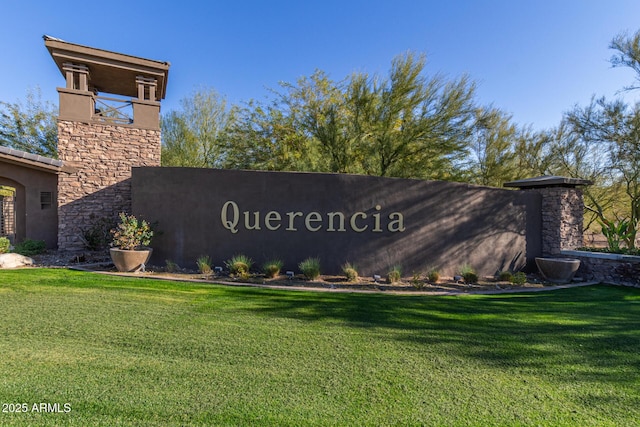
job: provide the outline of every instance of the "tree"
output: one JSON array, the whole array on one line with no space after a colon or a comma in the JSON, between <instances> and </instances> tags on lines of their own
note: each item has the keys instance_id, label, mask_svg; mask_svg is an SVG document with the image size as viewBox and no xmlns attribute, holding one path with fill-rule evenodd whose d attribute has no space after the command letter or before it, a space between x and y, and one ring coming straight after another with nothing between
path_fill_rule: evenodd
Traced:
<instances>
[{"instance_id":1,"label":"tree","mask_svg":"<svg viewBox=\"0 0 640 427\"><path fill-rule=\"evenodd\" d=\"M267 105L252 103L251 108L243 110L243 118L234 132L233 144L226 159L229 164L243 167L349 173L363 173L371 175L403 177L447 178L461 175L455 164L466 155L473 122L475 108L473 104L474 85L465 77L450 82L439 76L428 78L424 76L425 58L407 54L394 59L387 80L357 72L340 82L332 81L323 71L316 71L312 76L299 79L295 84L283 84L274 101Z\"/></svg>"},{"instance_id":2,"label":"tree","mask_svg":"<svg viewBox=\"0 0 640 427\"><path fill-rule=\"evenodd\" d=\"M0 145L6 146L31 153L53 158L57 158L57 108L51 103L42 101L40 89L36 89L28 91L25 103L20 102L10 103L0 101Z\"/></svg>"},{"instance_id":3,"label":"tree","mask_svg":"<svg viewBox=\"0 0 640 427\"><path fill-rule=\"evenodd\" d=\"M479 108L476 112L475 122L471 145L470 162L468 169L469 176L468 180L473 183L483 185L501 187L504 182L514 180L519 177L519 169L516 160L515 141L519 138L520 133L516 125L511 122L511 117L494 108Z\"/></svg>"},{"instance_id":4,"label":"tree","mask_svg":"<svg viewBox=\"0 0 640 427\"><path fill-rule=\"evenodd\" d=\"M608 101L604 97L593 101L585 108L577 107L567 115L566 120L582 146L587 147L594 145L598 148L597 154L591 151L590 155L599 157L592 159L593 163L600 165L601 170L596 177L608 190L608 194L619 194L622 189L626 206L621 208L616 204L617 198L592 199L588 209L595 214L605 230L613 228L620 229L621 224L626 224L624 234L628 235L624 239L628 248L634 248L636 235L640 221L640 104L630 107L620 100Z\"/></svg>"},{"instance_id":5,"label":"tree","mask_svg":"<svg viewBox=\"0 0 640 427\"><path fill-rule=\"evenodd\" d=\"M639 83L640 85L640 30L630 37L627 33L621 33L614 37L609 46L609 48L613 49L617 52L611 57L610 62L613 67L630 67L636 74L636 84L633 84L624 88L624 90L634 90L640 88Z\"/></svg>"},{"instance_id":6,"label":"tree","mask_svg":"<svg viewBox=\"0 0 640 427\"><path fill-rule=\"evenodd\" d=\"M518 174L516 179L535 176L556 174L555 167L555 130L533 131L530 127L526 127L520 130L514 142L514 150L516 154L516 158Z\"/></svg>"},{"instance_id":7,"label":"tree","mask_svg":"<svg viewBox=\"0 0 640 427\"><path fill-rule=\"evenodd\" d=\"M475 107L473 100L475 85L465 76L449 82L439 75L429 78L423 75L426 62L425 57L409 53L393 59L388 79L369 78L365 75L356 75L351 79L350 92L353 118L357 132L356 136L363 158L363 168L366 174L384 176L451 179L461 175L456 165L466 155L472 130Z\"/></svg>"},{"instance_id":8,"label":"tree","mask_svg":"<svg viewBox=\"0 0 640 427\"><path fill-rule=\"evenodd\" d=\"M353 124L349 114L349 107L344 89L341 84L333 82L324 72L316 71L309 79L303 78L298 81L298 86L285 85L288 91L282 100L294 118L294 123L309 139L309 145L314 148L320 156L317 165L324 171L343 173L356 173L361 172L357 159L357 148L354 144L355 134L352 128Z\"/></svg>"},{"instance_id":9,"label":"tree","mask_svg":"<svg viewBox=\"0 0 640 427\"><path fill-rule=\"evenodd\" d=\"M181 100L182 111L171 111L161 120L162 138L162 166L199 167L222 167L225 161L225 149L229 130L236 120L237 114L237 107L228 107L225 99L212 89L206 89L194 93L190 96Z\"/></svg>"},{"instance_id":10,"label":"tree","mask_svg":"<svg viewBox=\"0 0 640 427\"><path fill-rule=\"evenodd\" d=\"M280 171L311 171L321 169L313 163L320 158L319 154L313 153L307 137L297 132L292 116L283 112L277 102L264 106L251 101L246 107L240 110L238 119L231 129L225 152L224 167L232 169L250 169Z\"/></svg>"},{"instance_id":11,"label":"tree","mask_svg":"<svg viewBox=\"0 0 640 427\"><path fill-rule=\"evenodd\" d=\"M573 169L594 181L596 185L586 191L587 209L595 220L601 224L603 232L608 238L610 247L618 246L619 242L623 240L628 248L635 248L635 242L640 222L640 104L628 105L621 100L608 101L604 97L597 99L593 98L589 106L583 108L576 107L566 115L564 123L570 130L570 144L564 145L575 154L566 164L571 164ZM640 30L631 36L623 32L615 37L609 47L617 52L609 60L614 67L628 67L636 72L636 82L640 82ZM628 91L640 88L637 83L623 89Z\"/></svg>"}]
</instances>

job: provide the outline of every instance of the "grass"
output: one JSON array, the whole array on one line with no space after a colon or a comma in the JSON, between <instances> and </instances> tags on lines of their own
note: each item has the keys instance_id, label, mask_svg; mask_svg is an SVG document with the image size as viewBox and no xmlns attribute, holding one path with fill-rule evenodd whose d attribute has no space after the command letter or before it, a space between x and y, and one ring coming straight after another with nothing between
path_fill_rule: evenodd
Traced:
<instances>
[{"instance_id":1,"label":"grass","mask_svg":"<svg viewBox=\"0 0 640 427\"><path fill-rule=\"evenodd\" d=\"M635 425L640 418L640 289L596 286L537 293L452 297L302 292L192 284L108 276L57 269L0 270L0 403L70 403L70 413L0 413L0 425L159 425L306 425L436 425L459 426L477 425L610 426Z\"/></svg>"}]
</instances>

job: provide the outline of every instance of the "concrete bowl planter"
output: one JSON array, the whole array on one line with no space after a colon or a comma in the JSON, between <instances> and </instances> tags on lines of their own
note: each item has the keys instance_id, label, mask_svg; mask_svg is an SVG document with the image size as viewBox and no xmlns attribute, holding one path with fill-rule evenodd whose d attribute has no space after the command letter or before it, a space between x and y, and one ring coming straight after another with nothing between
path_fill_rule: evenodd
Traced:
<instances>
[{"instance_id":1,"label":"concrete bowl planter","mask_svg":"<svg viewBox=\"0 0 640 427\"><path fill-rule=\"evenodd\" d=\"M110 251L111 259L119 272L133 272L138 271L144 268L152 254L152 248L143 248L139 250L126 250L115 248L111 248Z\"/></svg>"},{"instance_id":2,"label":"concrete bowl planter","mask_svg":"<svg viewBox=\"0 0 640 427\"><path fill-rule=\"evenodd\" d=\"M581 260L570 258L546 258L536 257L535 259L537 267L544 278L550 282L559 283L570 283L581 264Z\"/></svg>"}]
</instances>

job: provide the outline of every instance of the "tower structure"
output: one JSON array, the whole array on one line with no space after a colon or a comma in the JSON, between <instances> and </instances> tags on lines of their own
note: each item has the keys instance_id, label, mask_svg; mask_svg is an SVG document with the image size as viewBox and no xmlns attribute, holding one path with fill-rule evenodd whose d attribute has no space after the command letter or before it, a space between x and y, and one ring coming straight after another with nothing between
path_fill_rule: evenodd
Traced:
<instances>
[{"instance_id":1,"label":"tower structure","mask_svg":"<svg viewBox=\"0 0 640 427\"><path fill-rule=\"evenodd\" d=\"M58 248L64 250L79 250L85 247L87 233L102 220L114 218L120 212L131 212L131 168L138 166L159 166L161 149L159 117L161 100L165 98L170 63L151 60L71 43L44 35L45 45L65 80L65 87L59 87L58 156L68 170L58 177Z\"/></svg>"}]
</instances>

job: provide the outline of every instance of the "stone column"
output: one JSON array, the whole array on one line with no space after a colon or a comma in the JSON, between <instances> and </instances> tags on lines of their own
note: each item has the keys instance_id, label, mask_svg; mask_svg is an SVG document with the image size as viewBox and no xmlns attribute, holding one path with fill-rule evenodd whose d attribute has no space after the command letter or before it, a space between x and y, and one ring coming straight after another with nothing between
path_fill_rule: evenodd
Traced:
<instances>
[{"instance_id":1,"label":"stone column","mask_svg":"<svg viewBox=\"0 0 640 427\"><path fill-rule=\"evenodd\" d=\"M62 250L84 250L83 233L102 218L116 218L117 214L122 211L131 213L131 186L130 182L132 166L159 166L161 153L160 130L138 128L131 126L106 124L98 122L85 122L58 120L58 146L59 158L73 172L60 174L58 181L58 247Z\"/></svg>"},{"instance_id":2,"label":"stone column","mask_svg":"<svg viewBox=\"0 0 640 427\"><path fill-rule=\"evenodd\" d=\"M570 188L564 187L544 187L537 190L542 196L542 244L543 256L558 256L562 250L573 250L583 245L583 223L584 207L582 189L575 187Z\"/></svg>"},{"instance_id":3,"label":"stone column","mask_svg":"<svg viewBox=\"0 0 640 427\"><path fill-rule=\"evenodd\" d=\"M541 196L541 220L542 225L541 236L542 256L549 257L559 256L562 250L572 250L583 246L583 227L584 209L583 196L581 186L590 185L592 181L572 178L553 176L538 177L505 183L505 187L515 187L525 191L537 191Z\"/></svg>"}]
</instances>

